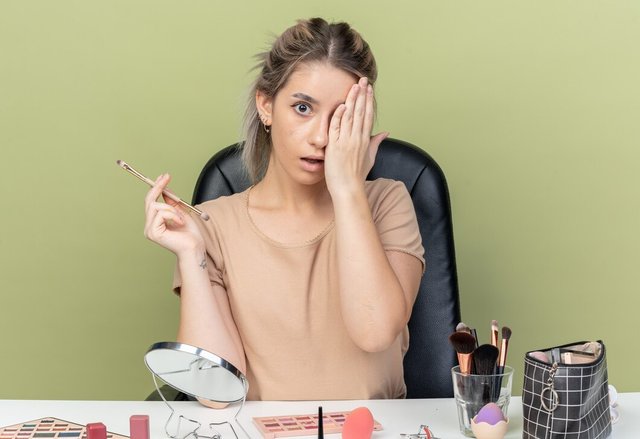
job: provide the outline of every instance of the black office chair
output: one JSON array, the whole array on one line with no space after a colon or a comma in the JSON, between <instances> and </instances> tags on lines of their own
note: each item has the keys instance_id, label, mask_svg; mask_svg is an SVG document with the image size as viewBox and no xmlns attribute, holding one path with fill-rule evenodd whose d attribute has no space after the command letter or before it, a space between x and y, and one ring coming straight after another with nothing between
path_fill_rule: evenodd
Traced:
<instances>
[{"instance_id":1,"label":"black office chair","mask_svg":"<svg viewBox=\"0 0 640 439\"><path fill-rule=\"evenodd\" d=\"M426 271L423 277L409 323L410 341L409 348L404 360L404 371L407 388L407 398L437 398L453 396L450 368L456 364L455 353L447 338L460 320L460 310L449 194L443 172L434 160L424 151L406 142L387 138L380 146L374 166L366 179L372 180L381 177L402 181L406 186L413 201L425 251ZM231 145L216 153L204 167L197 181L193 198L195 204L245 190L251 185L241 163L239 145Z\"/></svg>"}]
</instances>

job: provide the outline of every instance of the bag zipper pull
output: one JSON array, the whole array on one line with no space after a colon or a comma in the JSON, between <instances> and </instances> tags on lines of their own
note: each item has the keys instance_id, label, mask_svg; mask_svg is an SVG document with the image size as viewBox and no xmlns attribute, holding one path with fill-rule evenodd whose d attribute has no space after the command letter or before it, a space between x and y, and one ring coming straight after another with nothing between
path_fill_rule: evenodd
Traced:
<instances>
[{"instance_id":1,"label":"bag zipper pull","mask_svg":"<svg viewBox=\"0 0 640 439\"><path fill-rule=\"evenodd\" d=\"M559 403L559 398L557 393L554 387L554 377L557 372L558 368L558 363L554 362L550 371L549 372L549 377L545 386L542 390L540 394L541 402L542 407L547 411L552 412L558 407ZM544 396L547 392L552 406L548 406Z\"/></svg>"}]
</instances>

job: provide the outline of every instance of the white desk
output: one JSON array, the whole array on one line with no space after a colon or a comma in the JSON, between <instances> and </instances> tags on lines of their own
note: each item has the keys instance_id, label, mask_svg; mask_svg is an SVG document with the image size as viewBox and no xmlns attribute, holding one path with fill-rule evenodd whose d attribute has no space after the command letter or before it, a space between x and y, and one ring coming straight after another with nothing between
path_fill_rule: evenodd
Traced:
<instances>
[{"instance_id":1,"label":"white desk","mask_svg":"<svg viewBox=\"0 0 640 439\"><path fill-rule=\"evenodd\" d=\"M316 413L318 405L322 405L325 412L351 410L359 406L367 406L383 427L384 431L374 432L373 439L398 438L400 433L416 433L420 424L428 424L436 436L443 439L465 437L459 432L455 407L453 399L426 399L418 400L325 401L321 402L247 402L238 419L253 439L261 437L252 422L252 417ZM165 438L164 426L170 412L164 402L106 401L51 401L29 400L0 400L0 427L50 416L80 424L103 422L109 431L129 436L129 417L134 414L146 414L150 416L151 438L156 439ZM625 393L619 395L618 404L620 419L613 427L612 438L620 439L640 438L640 393ZM221 411L204 408L197 403L180 402L172 403L178 412L196 418L202 422L212 422L233 414L237 409L236 405ZM506 439L522 438L522 419L521 398L513 397L509 408L510 424ZM233 434L225 427L221 427L220 431L225 439L233 438ZM244 439L243 432L237 428L240 439ZM339 438L339 435L325 435L329 438Z\"/></svg>"}]
</instances>

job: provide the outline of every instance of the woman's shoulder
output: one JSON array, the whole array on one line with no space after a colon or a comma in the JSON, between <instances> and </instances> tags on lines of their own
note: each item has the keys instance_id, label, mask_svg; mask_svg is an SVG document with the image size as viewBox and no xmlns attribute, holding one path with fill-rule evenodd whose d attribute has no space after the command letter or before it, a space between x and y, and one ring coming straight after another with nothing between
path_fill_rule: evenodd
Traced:
<instances>
[{"instance_id":1,"label":"woman's shoulder","mask_svg":"<svg viewBox=\"0 0 640 439\"><path fill-rule=\"evenodd\" d=\"M370 181L366 181L365 188L368 201L372 211L373 216L376 221L386 216L391 213L398 214L401 212L411 214L414 210L413 202L410 194L405 184L401 181L383 178Z\"/></svg>"},{"instance_id":2,"label":"woman's shoulder","mask_svg":"<svg viewBox=\"0 0 640 439\"><path fill-rule=\"evenodd\" d=\"M365 190L370 201L376 200L384 197L390 194L396 194L399 196L404 196L404 194L409 194L403 182L391 179L383 178L378 178L374 180L367 180L365 183Z\"/></svg>"},{"instance_id":3,"label":"woman's shoulder","mask_svg":"<svg viewBox=\"0 0 640 439\"><path fill-rule=\"evenodd\" d=\"M239 212L243 211L246 205L248 189L247 190L226 196L223 196L195 205L201 210L209 214L213 218L222 218L230 216L234 216Z\"/></svg>"}]
</instances>

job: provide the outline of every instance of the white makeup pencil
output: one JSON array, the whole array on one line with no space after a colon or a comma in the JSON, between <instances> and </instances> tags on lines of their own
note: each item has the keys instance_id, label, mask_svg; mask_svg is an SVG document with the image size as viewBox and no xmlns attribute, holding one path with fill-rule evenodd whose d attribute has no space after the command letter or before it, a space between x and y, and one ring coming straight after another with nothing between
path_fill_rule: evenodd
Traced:
<instances>
[{"instance_id":1,"label":"white makeup pencil","mask_svg":"<svg viewBox=\"0 0 640 439\"><path fill-rule=\"evenodd\" d=\"M208 214L192 206L188 203L184 201L172 193L165 189L162 193L169 198L174 201L189 209L200 216L205 222L210 218ZM154 186L155 182L142 174L129 165L125 162L121 160L117 160L116 164L150 186Z\"/></svg>"}]
</instances>

